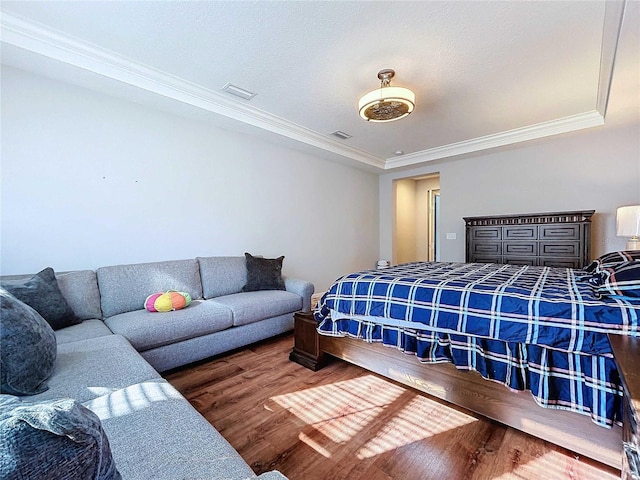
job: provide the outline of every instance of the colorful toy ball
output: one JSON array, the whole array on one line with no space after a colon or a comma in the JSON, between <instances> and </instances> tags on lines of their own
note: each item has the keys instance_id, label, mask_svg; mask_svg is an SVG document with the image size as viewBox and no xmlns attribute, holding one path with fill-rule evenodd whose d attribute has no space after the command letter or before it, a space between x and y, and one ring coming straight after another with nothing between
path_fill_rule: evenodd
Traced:
<instances>
[{"instance_id":1,"label":"colorful toy ball","mask_svg":"<svg viewBox=\"0 0 640 480\"><path fill-rule=\"evenodd\" d=\"M149 312L166 312L183 309L191 304L191 298L189 294L185 292L167 291L168 292L152 294L146 298L144 306Z\"/></svg>"}]
</instances>

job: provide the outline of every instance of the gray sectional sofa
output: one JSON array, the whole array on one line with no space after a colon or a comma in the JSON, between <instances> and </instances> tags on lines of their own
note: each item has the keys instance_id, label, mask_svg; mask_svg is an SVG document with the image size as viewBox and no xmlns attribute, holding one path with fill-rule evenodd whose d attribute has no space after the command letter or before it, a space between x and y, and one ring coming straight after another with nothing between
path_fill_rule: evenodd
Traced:
<instances>
[{"instance_id":1,"label":"gray sectional sofa","mask_svg":"<svg viewBox=\"0 0 640 480\"><path fill-rule=\"evenodd\" d=\"M245 257L203 257L195 259L103 267L98 269L55 274L60 290L80 323L56 330L57 356L53 373L48 380L48 390L21 399L30 402L68 397L76 400L97 414L108 437L116 467L124 479L219 479L236 480L256 478L252 470L224 438L158 373L215 355L291 330L294 311L309 310L313 284L292 278L284 278L285 290L241 291L247 280ZM188 292L193 300L188 307L177 311L152 313L142 308L147 295L167 290ZM280 473L274 471L260 475L260 479L285 479ZM2 276L0 281L4 283L19 280L22 276Z\"/></svg>"}]
</instances>

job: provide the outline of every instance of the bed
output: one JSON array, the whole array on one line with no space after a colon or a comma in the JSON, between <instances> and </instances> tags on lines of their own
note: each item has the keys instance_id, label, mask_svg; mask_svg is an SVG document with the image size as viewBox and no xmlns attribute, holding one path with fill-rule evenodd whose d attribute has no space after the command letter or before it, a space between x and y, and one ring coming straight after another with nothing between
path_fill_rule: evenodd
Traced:
<instances>
[{"instance_id":1,"label":"bed","mask_svg":"<svg viewBox=\"0 0 640 480\"><path fill-rule=\"evenodd\" d=\"M339 278L321 299L314 313L317 328L319 356L327 354L341 358L617 468L621 465L621 427L622 385L607 335L639 336L640 298L633 297L633 292L613 290L607 279L617 277L606 269L621 262L638 268L640 260L628 256L608 263L606 257L589 270L553 267L476 263L416 262L386 269L357 272Z\"/></svg>"}]
</instances>

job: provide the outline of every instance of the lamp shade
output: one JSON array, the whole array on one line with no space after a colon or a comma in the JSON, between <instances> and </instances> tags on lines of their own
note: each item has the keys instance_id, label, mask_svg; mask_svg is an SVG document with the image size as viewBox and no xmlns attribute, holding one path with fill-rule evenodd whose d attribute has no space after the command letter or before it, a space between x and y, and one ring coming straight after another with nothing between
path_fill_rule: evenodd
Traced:
<instances>
[{"instance_id":1,"label":"lamp shade","mask_svg":"<svg viewBox=\"0 0 640 480\"><path fill-rule=\"evenodd\" d=\"M640 235L640 205L635 205L633 206L625 206L617 208L616 224L618 236L629 237L635 237Z\"/></svg>"},{"instance_id":2,"label":"lamp shade","mask_svg":"<svg viewBox=\"0 0 640 480\"><path fill-rule=\"evenodd\" d=\"M410 114L415 108L415 94L410 90L404 87L394 87L390 85L390 80L394 77L395 73L393 69L385 69L378 72L378 77L381 81L381 86L377 89L369 92L360 98L358 105L359 116L363 119L372 122L389 122L403 118Z\"/></svg>"},{"instance_id":3,"label":"lamp shade","mask_svg":"<svg viewBox=\"0 0 640 480\"><path fill-rule=\"evenodd\" d=\"M362 118L369 121L377 122L381 122L397 120L410 114L413 110L415 106L415 96L413 92L407 88L390 86L379 88L368 93L361 98L359 102L359 113Z\"/></svg>"}]
</instances>

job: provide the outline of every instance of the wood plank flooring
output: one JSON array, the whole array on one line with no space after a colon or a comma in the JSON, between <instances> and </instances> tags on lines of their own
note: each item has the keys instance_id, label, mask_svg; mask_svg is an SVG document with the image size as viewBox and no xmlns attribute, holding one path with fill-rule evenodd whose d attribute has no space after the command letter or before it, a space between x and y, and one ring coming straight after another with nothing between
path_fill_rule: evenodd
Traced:
<instances>
[{"instance_id":1,"label":"wood plank flooring","mask_svg":"<svg viewBox=\"0 0 640 480\"><path fill-rule=\"evenodd\" d=\"M356 366L337 360L316 373L288 360L293 344L293 335L285 335L234 353L168 373L166 377L219 432L227 439L257 473L277 469L293 480L384 480L539 479L606 480L619 478L620 472L551 444L504 426L371 373Z\"/></svg>"}]
</instances>

